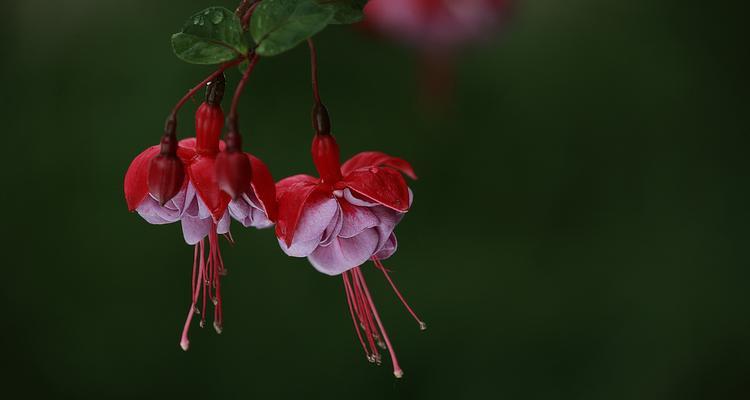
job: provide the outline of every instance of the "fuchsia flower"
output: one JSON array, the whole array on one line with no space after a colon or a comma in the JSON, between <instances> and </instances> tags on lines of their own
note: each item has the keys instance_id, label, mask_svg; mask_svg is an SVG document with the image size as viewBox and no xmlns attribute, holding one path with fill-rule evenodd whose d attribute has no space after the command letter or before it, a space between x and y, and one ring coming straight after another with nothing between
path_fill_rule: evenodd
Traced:
<instances>
[{"instance_id":1,"label":"fuchsia flower","mask_svg":"<svg viewBox=\"0 0 750 400\"><path fill-rule=\"evenodd\" d=\"M371 26L396 40L406 42L419 47L437 49L456 46L482 39L494 30L508 11L509 0L370 0L365 7L366 21Z\"/></svg>"},{"instance_id":2,"label":"fuchsia flower","mask_svg":"<svg viewBox=\"0 0 750 400\"><path fill-rule=\"evenodd\" d=\"M125 176L124 187L127 204L130 211L135 211L151 224L181 223L184 238L187 243L195 246L192 279L192 300L179 345L185 350L189 348L188 329L195 313L201 313L200 327L205 325L207 299L211 300L215 307L213 326L221 334L223 323L220 279L226 272L219 248L218 235L230 233L230 216L246 227L262 228L271 226L276 219L276 209L274 181L268 169L261 160L248 153L244 153L251 165L252 174L246 174L246 179L250 179L250 190L233 199L218 186L216 164L217 157L223 154L226 146L219 138L224 125L224 116L220 106L221 95L216 95L217 88L209 88L207 99L196 111L196 137L182 140L177 144L174 132L174 121L168 122L167 132L161 146L152 146L141 153L133 160ZM220 85L223 93L223 79L211 86ZM197 310L202 293L202 309ZM208 236L208 245L204 242Z\"/></svg>"},{"instance_id":3,"label":"fuchsia flower","mask_svg":"<svg viewBox=\"0 0 750 400\"><path fill-rule=\"evenodd\" d=\"M328 133L327 113L322 105L318 105L322 110L325 122L314 138L312 148L313 160L321 178L304 175L295 175L279 181L276 185L279 211L276 233L282 250L292 257L307 257L314 268L327 275L342 275L347 299L357 335L369 361L379 363L381 359L378 347L389 350L393 364L394 375L401 377L403 373L398 364L394 350L374 304L359 266L370 259L382 271L400 299L422 328L427 328L407 304L380 261L394 254L397 244L394 228L409 209L412 201L412 194L401 174L417 179L409 162L378 152L364 152L356 155L342 165L339 164L339 151L334 137Z\"/></svg>"}]
</instances>

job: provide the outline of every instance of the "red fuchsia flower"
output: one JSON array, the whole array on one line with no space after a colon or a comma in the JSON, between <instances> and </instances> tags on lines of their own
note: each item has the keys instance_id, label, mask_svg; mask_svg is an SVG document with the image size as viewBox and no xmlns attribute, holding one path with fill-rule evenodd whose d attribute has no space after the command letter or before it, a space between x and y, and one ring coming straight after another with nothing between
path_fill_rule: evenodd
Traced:
<instances>
[{"instance_id":1,"label":"red fuchsia flower","mask_svg":"<svg viewBox=\"0 0 750 400\"><path fill-rule=\"evenodd\" d=\"M167 123L167 131L161 145L148 148L134 159L127 171L124 183L125 195L129 210L136 212L151 224L181 223L184 238L187 243L195 246L192 277L191 304L179 344L185 350L189 348L188 330L194 314L201 313L200 327L205 325L207 300L212 301L215 307L213 326L221 334L223 322L220 278L226 273L219 246L218 235L230 233L230 216L246 227L264 228L271 226L276 219L275 189L273 179L268 169L261 160L248 153L242 153L251 165L252 173L240 172L249 182L249 190L241 193L234 199L220 189L217 177L216 159L223 153L226 146L219 138L224 124L224 116L220 105L224 84L222 77L213 82L209 88L206 101L200 105L196 113L196 137L176 141L174 116Z\"/></svg>"},{"instance_id":2,"label":"red fuchsia flower","mask_svg":"<svg viewBox=\"0 0 750 400\"><path fill-rule=\"evenodd\" d=\"M395 377L401 377L403 373L399 365L392 345L374 304L360 266L370 259L382 271L398 296L423 329L427 326L419 319L403 298L381 262L395 253L397 244L394 228L409 209L412 201L412 193L401 174L417 179L409 162L378 152L364 152L356 155L342 165L339 164L339 150L334 137L328 133L328 118L324 106L317 104L314 114L317 133L312 143L312 157L321 178L305 175L291 176L276 183L279 212L276 233L282 250L292 257L307 257L315 269L327 275L342 275L346 295L355 329L368 360L380 364L381 356L378 348L387 349L391 355Z\"/></svg>"},{"instance_id":3,"label":"red fuchsia flower","mask_svg":"<svg viewBox=\"0 0 750 400\"><path fill-rule=\"evenodd\" d=\"M429 49L443 49L447 47L455 47L470 42L483 39L499 25L509 8L510 0L370 0L365 7L366 24L396 40Z\"/></svg>"}]
</instances>

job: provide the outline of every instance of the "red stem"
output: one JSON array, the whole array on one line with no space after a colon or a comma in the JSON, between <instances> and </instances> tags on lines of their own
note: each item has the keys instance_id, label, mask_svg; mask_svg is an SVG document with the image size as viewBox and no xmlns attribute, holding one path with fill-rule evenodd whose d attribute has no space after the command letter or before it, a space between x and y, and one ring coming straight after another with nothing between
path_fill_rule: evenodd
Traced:
<instances>
[{"instance_id":1,"label":"red stem","mask_svg":"<svg viewBox=\"0 0 750 400\"><path fill-rule=\"evenodd\" d=\"M317 52L313 41L310 37L307 40L310 49L311 67L313 94L316 103L321 104L318 81L318 71Z\"/></svg>"},{"instance_id":2,"label":"red stem","mask_svg":"<svg viewBox=\"0 0 750 400\"><path fill-rule=\"evenodd\" d=\"M247 31L250 21L250 20L255 10L260 3L261 2L256 0L247 10L241 18L241 25L245 31L246 29Z\"/></svg>"},{"instance_id":3,"label":"red stem","mask_svg":"<svg viewBox=\"0 0 750 400\"><path fill-rule=\"evenodd\" d=\"M189 91L174 107L169 117L175 119L178 112L184 104L198 92L202 89L211 81L228 69L237 65L245 60L244 56L239 58L228 62L224 64L217 70Z\"/></svg>"},{"instance_id":4,"label":"red stem","mask_svg":"<svg viewBox=\"0 0 750 400\"><path fill-rule=\"evenodd\" d=\"M239 134L237 120L237 110L240 97L244 89L253 70L259 59L258 54L253 54L250 59L248 66L245 71L242 78L238 84L234 94L228 118L229 126L229 133L234 133Z\"/></svg>"}]
</instances>

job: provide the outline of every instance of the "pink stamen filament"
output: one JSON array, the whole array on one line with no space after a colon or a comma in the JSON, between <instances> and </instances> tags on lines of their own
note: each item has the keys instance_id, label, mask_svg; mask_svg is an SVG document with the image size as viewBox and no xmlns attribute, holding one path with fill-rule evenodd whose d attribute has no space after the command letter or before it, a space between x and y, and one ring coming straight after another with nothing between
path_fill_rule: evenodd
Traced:
<instances>
[{"instance_id":1,"label":"pink stamen filament","mask_svg":"<svg viewBox=\"0 0 750 400\"><path fill-rule=\"evenodd\" d=\"M355 283L359 284L362 290L363 295L362 299L369 307L369 311L372 311L372 315L377 323L380 333L391 356L391 361L393 364L393 375L397 378L404 376L404 372L398 364L398 360L396 357L396 352L393 348L393 346L383 323L380 319L380 315L370 295L370 291L368 287L363 274L359 267L351 268L351 273L354 278ZM358 287L355 284L355 289Z\"/></svg>"},{"instance_id":2,"label":"pink stamen filament","mask_svg":"<svg viewBox=\"0 0 750 400\"><path fill-rule=\"evenodd\" d=\"M216 229L216 224L212 222L209 235L208 254L205 249L205 239L196 244L195 248L191 284L191 304L181 336L180 345L183 350L187 351L189 347L188 333L193 316L197 313L201 315L200 327L205 326L207 297L211 299L215 306L214 319L214 327L217 333L221 333L223 328L223 318L220 288L220 278L226 273L220 251ZM198 311L197 303L202 296L202 311ZM215 297L213 291L215 287Z\"/></svg>"},{"instance_id":3,"label":"pink stamen filament","mask_svg":"<svg viewBox=\"0 0 750 400\"><path fill-rule=\"evenodd\" d=\"M385 276L394 291L405 307L419 325L421 330L426 330L427 326L425 322L423 322L413 310L407 302L401 292L400 292L388 273L388 271L383 265L379 259L373 257L372 259L377 268L381 270Z\"/></svg>"},{"instance_id":4,"label":"pink stamen filament","mask_svg":"<svg viewBox=\"0 0 750 400\"><path fill-rule=\"evenodd\" d=\"M356 334L362 346L368 360L371 360L371 356L363 339L361 333L360 329L357 323L357 319L355 315L354 307L352 301L353 296L347 274L345 271L343 275L342 274L344 284L345 292L350 313Z\"/></svg>"},{"instance_id":5,"label":"pink stamen filament","mask_svg":"<svg viewBox=\"0 0 750 400\"><path fill-rule=\"evenodd\" d=\"M362 329L365 331L371 351L373 355L373 359L371 361L379 365L381 361L381 356L375 342L380 338L376 327L372 319L369 309L369 305L366 300L358 280L352 271L351 273L353 277L353 285L355 296L360 311L360 321L362 325Z\"/></svg>"}]
</instances>

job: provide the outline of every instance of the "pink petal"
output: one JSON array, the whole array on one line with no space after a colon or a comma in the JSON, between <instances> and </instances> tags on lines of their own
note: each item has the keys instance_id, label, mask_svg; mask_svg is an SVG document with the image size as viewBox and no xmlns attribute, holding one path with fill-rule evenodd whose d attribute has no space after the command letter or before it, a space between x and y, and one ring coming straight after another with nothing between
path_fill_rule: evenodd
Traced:
<instances>
[{"instance_id":1,"label":"pink petal","mask_svg":"<svg viewBox=\"0 0 750 400\"><path fill-rule=\"evenodd\" d=\"M231 219L229 213L230 212L225 212L221 219L220 219L216 225L217 233L220 234L224 234L229 232L230 230Z\"/></svg>"},{"instance_id":2,"label":"pink petal","mask_svg":"<svg viewBox=\"0 0 750 400\"><path fill-rule=\"evenodd\" d=\"M376 216L379 222L377 226L380 242L379 240L378 249L382 248L391 235L397 225L401 220L405 214L381 206L371 208L372 213Z\"/></svg>"},{"instance_id":3,"label":"pink petal","mask_svg":"<svg viewBox=\"0 0 750 400\"><path fill-rule=\"evenodd\" d=\"M372 257L382 260L386 259L392 256L395 252L397 248L397 240L395 234L391 233L387 239L384 244Z\"/></svg>"},{"instance_id":4,"label":"pink petal","mask_svg":"<svg viewBox=\"0 0 750 400\"><path fill-rule=\"evenodd\" d=\"M319 247L307 258L310 262L318 271L331 276L337 275L362 264L370 258L375 250L379 240L378 235L375 229L368 229L351 238L338 238L332 241L331 245L324 247Z\"/></svg>"},{"instance_id":5,"label":"pink petal","mask_svg":"<svg viewBox=\"0 0 750 400\"><path fill-rule=\"evenodd\" d=\"M366 207L361 207L353 205L345 201L341 201L340 203L343 214L343 224L338 236L345 238L350 238L357 235L366 229L378 226L380 220Z\"/></svg>"},{"instance_id":6,"label":"pink petal","mask_svg":"<svg viewBox=\"0 0 750 400\"><path fill-rule=\"evenodd\" d=\"M378 203L368 201L356 196L348 187L343 190L343 195L344 199L350 203L357 206L368 207L372 207L378 205Z\"/></svg>"},{"instance_id":7,"label":"pink petal","mask_svg":"<svg viewBox=\"0 0 750 400\"><path fill-rule=\"evenodd\" d=\"M152 224L164 224L173 223L179 221L181 217L186 191L184 189L163 206L159 205L158 201L154 199L151 195L147 195L136 209L135 211L148 222Z\"/></svg>"},{"instance_id":8,"label":"pink petal","mask_svg":"<svg viewBox=\"0 0 750 400\"><path fill-rule=\"evenodd\" d=\"M317 247L321 240L324 232L336 215L338 208L338 204L334 198L318 198L306 204L303 210L302 215L298 223L291 246L282 245L282 250L289 255L299 257L303 257L308 255Z\"/></svg>"},{"instance_id":9,"label":"pink petal","mask_svg":"<svg viewBox=\"0 0 750 400\"><path fill-rule=\"evenodd\" d=\"M211 225L211 218L205 218L203 219L189 216L183 216L182 221L182 228L185 241L190 245L196 244L206 237L210 231Z\"/></svg>"},{"instance_id":10,"label":"pink petal","mask_svg":"<svg viewBox=\"0 0 750 400\"><path fill-rule=\"evenodd\" d=\"M266 228L273 225L273 222L269 220L254 192L244 194L240 199L231 201L229 205L229 212L231 216L245 227L254 227L259 229Z\"/></svg>"},{"instance_id":11,"label":"pink petal","mask_svg":"<svg viewBox=\"0 0 750 400\"><path fill-rule=\"evenodd\" d=\"M344 219L340 204L339 206L336 215L331 221L325 231L319 245L322 246L326 246L330 245L331 241L335 239L339 234L342 228Z\"/></svg>"}]
</instances>

